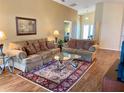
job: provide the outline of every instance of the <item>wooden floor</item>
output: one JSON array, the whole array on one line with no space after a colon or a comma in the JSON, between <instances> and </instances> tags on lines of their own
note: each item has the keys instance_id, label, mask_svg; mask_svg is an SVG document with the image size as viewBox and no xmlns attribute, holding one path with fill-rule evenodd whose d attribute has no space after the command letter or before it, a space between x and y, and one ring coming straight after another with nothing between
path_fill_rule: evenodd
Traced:
<instances>
[{"instance_id":1,"label":"wooden floor","mask_svg":"<svg viewBox=\"0 0 124 93\"><path fill-rule=\"evenodd\" d=\"M112 64L116 61L115 60L119 58L119 52L103 50L99 50L97 54L97 60L93 66L91 68L82 78L70 91L73 92L85 92L83 91L90 92L101 91L102 85L102 81L103 77ZM16 75L19 71L16 70L14 74L11 74L5 71L4 74L0 75L0 91L3 92L9 92L7 91L12 92L43 92L48 91L44 89L24 79L23 79Z\"/></svg>"}]
</instances>

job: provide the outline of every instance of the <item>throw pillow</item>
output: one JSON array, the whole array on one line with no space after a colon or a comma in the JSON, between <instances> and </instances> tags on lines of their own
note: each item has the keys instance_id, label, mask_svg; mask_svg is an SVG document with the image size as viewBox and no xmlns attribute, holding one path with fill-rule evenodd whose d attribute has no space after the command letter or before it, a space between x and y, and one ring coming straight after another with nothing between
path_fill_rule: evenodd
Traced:
<instances>
[{"instance_id":1,"label":"throw pillow","mask_svg":"<svg viewBox=\"0 0 124 93\"><path fill-rule=\"evenodd\" d=\"M33 45L36 50L36 52L40 52L41 50L40 45L38 41L34 41Z\"/></svg>"},{"instance_id":2,"label":"throw pillow","mask_svg":"<svg viewBox=\"0 0 124 93\"><path fill-rule=\"evenodd\" d=\"M83 45L83 40L75 40L77 41L76 48L78 49L82 49L84 44Z\"/></svg>"},{"instance_id":3,"label":"throw pillow","mask_svg":"<svg viewBox=\"0 0 124 93\"><path fill-rule=\"evenodd\" d=\"M36 54L36 51L33 45L31 44L26 46L25 47L25 48L27 55L31 55Z\"/></svg>"},{"instance_id":4,"label":"throw pillow","mask_svg":"<svg viewBox=\"0 0 124 93\"><path fill-rule=\"evenodd\" d=\"M55 47L55 45L53 41L47 41L47 47L50 49L54 49Z\"/></svg>"},{"instance_id":5,"label":"throw pillow","mask_svg":"<svg viewBox=\"0 0 124 93\"><path fill-rule=\"evenodd\" d=\"M90 52L95 52L97 49L97 45L92 45L89 49Z\"/></svg>"},{"instance_id":6,"label":"throw pillow","mask_svg":"<svg viewBox=\"0 0 124 93\"><path fill-rule=\"evenodd\" d=\"M23 51L27 54L26 48L24 46L21 50Z\"/></svg>"},{"instance_id":7,"label":"throw pillow","mask_svg":"<svg viewBox=\"0 0 124 93\"><path fill-rule=\"evenodd\" d=\"M84 44L83 49L89 50L88 49L95 43L93 41L85 41Z\"/></svg>"},{"instance_id":8,"label":"throw pillow","mask_svg":"<svg viewBox=\"0 0 124 93\"><path fill-rule=\"evenodd\" d=\"M44 41L39 40L40 49L43 51L49 50L48 49L46 43L46 41L42 40Z\"/></svg>"},{"instance_id":9,"label":"throw pillow","mask_svg":"<svg viewBox=\"0 0 124 93\"><path fill-rule=\"evenodd\" d=\"M68 42L69 49L70 48L76 48L76 40L72 39Z\"/></svg>"}]
</instances>

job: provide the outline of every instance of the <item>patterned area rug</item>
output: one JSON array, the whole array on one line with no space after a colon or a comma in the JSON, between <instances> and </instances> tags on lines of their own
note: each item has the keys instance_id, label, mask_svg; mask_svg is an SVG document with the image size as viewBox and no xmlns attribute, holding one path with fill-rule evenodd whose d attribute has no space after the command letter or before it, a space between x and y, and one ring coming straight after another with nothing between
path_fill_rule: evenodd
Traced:
<instances>
[{"instance_id":1,"label":"patterned area rug","mask_svg":"<svg viewBox=\"0 0 124 93\"><path fill-rule=\"evenodd\" d=\"M90 67L91 67L92 63L90 63L83 61L78 61L78 65L76 67L71 63L73 62L68 62L63 65L58 62L49 62L48 64L41 66L36 67L35 69L30 72L25 73L23 72L22 71L19 75L39 85L51 91L58 92L64 92L68 91L75 85L78 80L80 80L80 79Z\"/></svg>"}]
</instances>

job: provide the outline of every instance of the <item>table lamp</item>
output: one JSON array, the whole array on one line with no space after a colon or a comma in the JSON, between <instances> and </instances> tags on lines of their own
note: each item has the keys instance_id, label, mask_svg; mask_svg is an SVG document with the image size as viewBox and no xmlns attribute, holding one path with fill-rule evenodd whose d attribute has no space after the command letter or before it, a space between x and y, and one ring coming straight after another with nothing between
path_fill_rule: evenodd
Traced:
<instances>
[{"instance_id":1,"label":"table lamp","mask_svg":"<svg viewBox=\"0 0 124 93\"><path fill-rule=\"evenodd\" d=\"M0 31L0 53L1 51L0 55L3 55L3 44L4 46L3 42L6 38L6 36L4 32L2 31Z\"/></svg>"},{"instance_id":2,"label":"table lamp","mask_svg":"<svg viewBox=\"0 0 124 93\"><path fill-rule=\"evenodd\" d=\"M55 38L55 43L57 43L59 34L59 31L57 30L55 30L53 34L54 34Z\"/></svg>"}]
</instances>

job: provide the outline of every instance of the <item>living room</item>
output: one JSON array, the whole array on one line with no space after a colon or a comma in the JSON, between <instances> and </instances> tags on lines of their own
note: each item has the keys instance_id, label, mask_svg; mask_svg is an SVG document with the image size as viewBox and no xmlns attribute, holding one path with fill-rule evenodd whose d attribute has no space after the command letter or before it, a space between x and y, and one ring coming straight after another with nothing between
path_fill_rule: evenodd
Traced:
<instances>
[{"instance_id":1,"label":"living room","mask_svg":"<svg viewBox=\"0 0 124 93\"><path fill-rule=\"evenodd\" d=\"M118 74L114 70L117 70L117 66L119 63L121 47L123 47L122 41L124 40L123 34L124 30L123 26L124 20L124 4L123 0L118 1L114 0L97 0L93 1L81 0L43 0L0 0L0 48L1 52L0 59L0 92L50 92L48 91L57 92L100 92L104 91L107 92L124 91L124 84L116 79L118 77L114 74ZM113 68L113 72L109 70ZM116 83L113 82L113 77ZM111 74L108 75L109 71ZM113 76L111 79L111 75Z\"/></svg>"}]
</instances>

